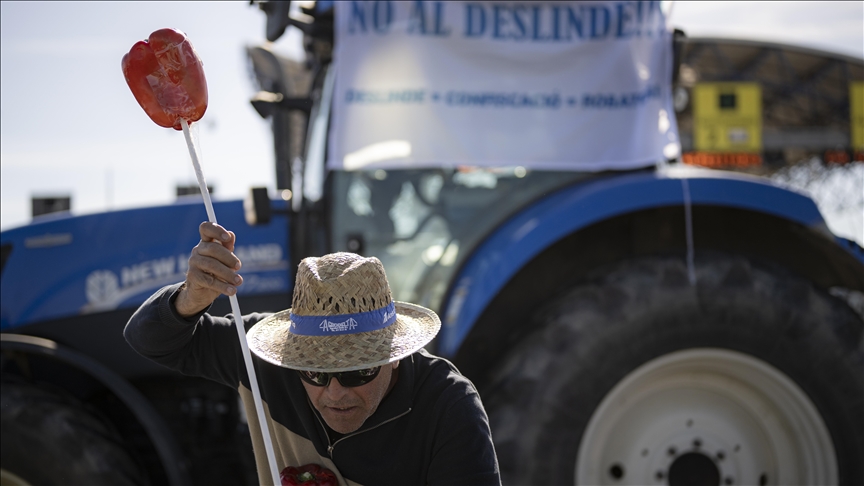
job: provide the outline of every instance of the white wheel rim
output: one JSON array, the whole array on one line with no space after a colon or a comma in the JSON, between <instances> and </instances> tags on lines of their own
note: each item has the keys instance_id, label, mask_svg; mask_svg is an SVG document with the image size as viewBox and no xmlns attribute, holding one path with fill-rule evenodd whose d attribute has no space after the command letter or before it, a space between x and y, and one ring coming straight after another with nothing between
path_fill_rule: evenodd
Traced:
<instances>
[{"instance_id":1,"label":"white wheel rim","mask_svg":"<svg viewBox=\"0 0 864 486\"><path fill-rule=\"evenodd\" d=\"M838 480L836 457L830 435L817 410L804 392L782 372L767 363L745 354L722 349L704 348L674 352L652 360L630 373L610 391L593 414L580 443L575 472L577 484L640 485L668 484L686 471L695 472L701 480L717 477L718 484L836 484Z\"/></svg>"}]
</instances>

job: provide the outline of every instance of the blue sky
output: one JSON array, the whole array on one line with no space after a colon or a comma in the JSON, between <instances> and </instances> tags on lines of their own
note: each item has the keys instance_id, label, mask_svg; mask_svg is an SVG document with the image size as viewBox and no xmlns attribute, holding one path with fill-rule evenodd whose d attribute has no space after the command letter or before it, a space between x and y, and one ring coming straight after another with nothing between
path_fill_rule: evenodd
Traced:
<instances>
[{"instance_id":1,"label":"blue sky","mask_svg":"<svg viewBox=\"0 0 864 486\"><path fill-rule=\"evenodd\" d=\"M72 195L72 211L77 214L173 202L175 185L196 183L182 134L155 126L135 102L121 74L120 59L135 42L164 26L186 31L204 62L210 94L209 108L198 129L202 147L204 171L217 199L241 198L250 186L274 186L272 143L268 123L255 113L248 101L253 92L243 47L264 43L265 15L247 2L0 2L0 210L0 228L5 229L29 223L31 195ZM674 2L670 21L691 36L733 37L795 44L864 58L864 2ZM290 57L300 57L300 39L295 30L275 43L274 48Z\"/></svg>"}]
</instances>

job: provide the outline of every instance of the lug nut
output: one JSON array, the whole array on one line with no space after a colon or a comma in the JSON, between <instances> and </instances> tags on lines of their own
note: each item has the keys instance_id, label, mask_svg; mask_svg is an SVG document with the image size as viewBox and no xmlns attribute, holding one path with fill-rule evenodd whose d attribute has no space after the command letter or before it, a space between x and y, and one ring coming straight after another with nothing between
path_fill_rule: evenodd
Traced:
<instances>
[{"instance_id":1,"label":"lug nut","mask_svg":"<svg viewBox=\"0 0 864 486\"><path fill-rule=\"evenodd\" d=\"M622 465L617 463L610 466L609 473L612 478L616 480L619 480L623 478L625 473Z\"/></svg>"}]
</instances>

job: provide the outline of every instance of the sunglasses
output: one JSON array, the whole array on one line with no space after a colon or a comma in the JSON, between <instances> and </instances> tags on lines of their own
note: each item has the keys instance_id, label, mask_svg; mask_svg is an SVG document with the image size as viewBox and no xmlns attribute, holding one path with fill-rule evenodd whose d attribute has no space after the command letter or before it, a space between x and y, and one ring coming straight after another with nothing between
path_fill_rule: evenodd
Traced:
<instances>
[{"instance_id":1,"label":"sunglasses","mask_svg":"<svg viewBox=\"0 0 864 486\"><path fill-rule=\"evenodd\" d=\"M298 370L298 374L303 381L313 386L324 387L329 385L331 378L336 378L343 387L356 387L364 385L374 380L380 372L381 366L377 367L353 371L331 373L310 371L302 371Z\"/></svg>"}]
</instances>

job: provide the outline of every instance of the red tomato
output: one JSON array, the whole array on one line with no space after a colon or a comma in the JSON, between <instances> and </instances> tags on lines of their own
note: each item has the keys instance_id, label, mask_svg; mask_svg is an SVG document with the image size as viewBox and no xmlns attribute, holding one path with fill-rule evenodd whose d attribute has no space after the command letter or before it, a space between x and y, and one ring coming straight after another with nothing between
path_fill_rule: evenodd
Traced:
<instances>
[{"instance_id":1,"label":"red tomato","mask_svg":"<svg viewBox=\"0 0 864 486\"><path fill-rule=\"evenodd\" d=\"M121 66L127 83L139 104L147 114L157 125L181 130L180 118L185 119L190 123L199 120L205 113L208 101L208 94L203 64L185 34L174 29L165 28L155 31L150 35L148 40L135 43L128 53L122 57Z\"/></svg>"},{"instance_id":2,"label":"red tomato","mask_svg":"<svg viewBox=\"0 0 864 486\"><path fill-rule=\"evenodd\" d=\"M338 486L338 480L333 472L316 464L307 464L307 465L296 467L291 466L284 468L280 474L280 478L282 486Z\"/></svg>"}]
</instances>

